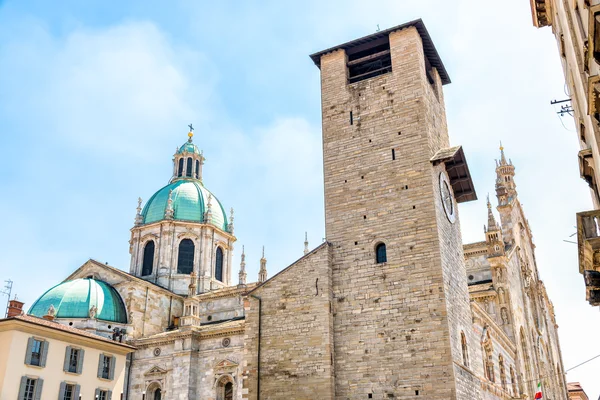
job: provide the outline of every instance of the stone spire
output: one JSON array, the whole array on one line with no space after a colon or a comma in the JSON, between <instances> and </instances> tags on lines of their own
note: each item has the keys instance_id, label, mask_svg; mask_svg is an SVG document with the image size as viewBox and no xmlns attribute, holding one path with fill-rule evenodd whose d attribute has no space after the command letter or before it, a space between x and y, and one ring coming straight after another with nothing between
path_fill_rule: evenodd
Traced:
<instances>
[{"instance_id":1,"label":"stone spire","mask_svg":"<svg viewBox=\"0 0 600 400\"><path fill-rule=\"evenodd\" d=\"M245 264L246 266L245 259L245 250L243 245L242 250L240 266L239 275L239 280L238 287L245 287L246 285L246 281L247 275L245 269Z\"/></svg>"},{"instance_id":2,"label":"stone spire","mask_svg":"<svg viewBox=\"0 0 600 400\"><path fill-rule=\"evenodd\" d=\"M206 207L206 210L204 214L204 222L207 223L211 221L212 219L212 194L209 194Z\"/></svg>"},{"instance_id":3,"label":"stone spire","mask_svg":"<svg viewBox=\"0 0 600 400\"><path fill-rule=\"evenodd\" d=\"M227 227L229 233L233 234L234 230L234 209L232 208L231 207L230 212L229 223Z\"/></svg>"},{"instance_id":4,"label":"stone spire","mask_svg":"<svg viewBox=\"0 0 600 400\"><path fill-rule=\"evenodd\" d=\"M501 141L500 142L500 146L499 148L501 152L500 165L507 165L507 163L504 152L504 148Z\"/></svg>"},{"instance_id":5,"label":"stone spire","mask_svg":"<svg viewBox=\"0 0 600 400\"><path fill-rule=\"evenodd\" d=\"M514 198L516 198L516 185L514 181L515 169L510 158L507 162L504 152L504 148L501 143L500 148L501 153L500 157L500 161L496 160L496 172L497 176L496 183L496 190L499 206L503 206L511 203Z\"/></svg>"},{"instance_id":6,"label":"stone spire","mask_svg":"<svg viewBox=\"0 0 600 400\"><path fill-rule=\"evenodd\" d=\"M174 215L173 202L172 195L173 191L171 188L169 191L169 194L167 202L167 206L165 210L165 219L173 219Z\"/></svg>"},{"instance_id":7,"label":"stone spire","mask_svg":"<svg viewBox=\"0 0 600 400\"><path fill-rule=\"evenodd\" d=\"M260 260L260 268L258 278L258 282L261 283L265 282L267 279L267 272L266 265L267 261L264 254L264 247L263 245L262 253L262 257Z\"/></svg>"},{"instance_id":8,"label":"stone spire","mask_svg":"<svg viewBox=\"0 0 600 400\"><path fill-rule=\"evenodd\" d=\"M141 206L142 200L139 196L138 201L138 205L136 209L135 226L138 226L142 224L143 222L143 218L141 214L142 208Z\"/></svg>"},{"instance_id":9,"label":"stone spire","mask_svg":"<svg viewBox=\"0 0 600 400\"><path fill-rule=\"evenodd\" d=\"M304 255L305 255L309 253L308 241L307 236L307 232L305 232L304 250Z\"/></svg>"},{"instance_id":10,"label":"stone spire","mask_svg":"<svg viewBox=\"0 0 600 400\"><path fill-rule=\"evenodd\" d=\"M499 229L499 227L495 219L489 197L489 193L487 196L488 220L488 222L486 231L494 231Z\"/></svg>"},{"instance_id":11,"label":"stone spire","mask_svg":"<svg viewBox=\"0 0 600 400\"><path fill-rule=\"evenodd\" d=\"M489 193L487 197L488 220L487 227L484 226L484 231L485 231L488 254L490 256L496 256L504 254L505 246L504 244L502 231L500 225L497 223L493 213L491 204L489 198Z\"/></svg>"}]
</instances>

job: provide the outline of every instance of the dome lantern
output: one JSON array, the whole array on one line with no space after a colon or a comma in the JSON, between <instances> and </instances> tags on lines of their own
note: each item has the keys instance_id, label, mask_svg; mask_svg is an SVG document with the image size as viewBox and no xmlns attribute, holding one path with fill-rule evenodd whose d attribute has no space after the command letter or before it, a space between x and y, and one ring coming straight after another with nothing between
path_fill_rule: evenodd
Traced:
<instances>
[{"instance_id":1,"label":"dome lantern","mask_svg":"<svg viewBox=\"0 0 600 400\"><path fill-rule=\"evenodd\" d=\"M203 154L193 142L193 133L194 129L191 123L189 127L188 139L176 152L173 159L174 164L172 182L183 179L192 180L197 180L202 181L202 168L205 159Z\"/></svg>"}]
</instances>

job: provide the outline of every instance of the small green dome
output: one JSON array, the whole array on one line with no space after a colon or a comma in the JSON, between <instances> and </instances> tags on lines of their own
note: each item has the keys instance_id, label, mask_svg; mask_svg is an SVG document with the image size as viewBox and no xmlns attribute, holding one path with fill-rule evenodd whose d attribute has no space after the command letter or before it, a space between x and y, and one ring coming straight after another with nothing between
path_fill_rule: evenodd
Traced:
<instances>
[{"instance_id":1,"label":"small green dome","mask_svg":"<svg viewBox=\"0 0 600 400\"><path fill-rule=\"evenodd\" d=\"M227 217L223 207L216 197L209 191L197 180L184 180L175 181L157 191L146 204L142 212L143 223L146 224L156 222L165 219L165 212L168 204L169 192L172 190L173 219L196 222L203 222L209 196L212 196L211 205L211 211L212 217L210 223L220 229L227 232Z\"/></svg>"},{"instance_id":2,"label":"small green dome","mask_svg":"<svg viewBox=\"0 0 600 400\"><path fill-rule=\"evenodd\" d=\"M181 146L177 152L177 154L180 154L185 152L190 153L194 153L200 155L201 153L197 146L193 143L190 141L188 141Z\"/></svg>"},{"instance_id":3,"label":"small green dome","mask_svg":"<svg viewBox=\"0 0 600 400\"><path fill-rule=\"evenodd\" d=\"M39 317L46 315L51 305L55 308L55 318L89 318L90 310L92 306L96 306L96 318L100 320L110 321L120 323L127 323L127 316L124 304L119 294L114 287L105 282L92 279L87 278L83 279L77 279L60 283L47 291L37 300L33 304L27 314Z\"/></svg>"}]
</instances>

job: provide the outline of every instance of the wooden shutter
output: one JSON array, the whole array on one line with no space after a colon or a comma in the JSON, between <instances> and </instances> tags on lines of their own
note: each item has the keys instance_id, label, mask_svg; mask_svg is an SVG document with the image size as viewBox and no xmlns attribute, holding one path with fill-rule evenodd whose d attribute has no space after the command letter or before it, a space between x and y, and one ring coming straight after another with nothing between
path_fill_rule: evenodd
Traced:
<instances>
[{"instance_id":1,"label":"wooden shutter","mask_svg":"<svg viewBox=\"0 0 600 400\"><path fill-rule=\"evenodd\" d=\"M80 388L81 388L80 385L76 384L78 385L74 385L73 400L79 400Z\"/></svg>"},{"instance_id":2,"label":"wooden shutter","mask_svg":"<svg viewBox=\"0 0 600 400\"><path fill-rule=\"evenodd\" d=\"M105 356L102 354L101 353L99 357L98 370L97 377L100 378L102 378L102 371L104 359Z\"/></svg>"},{"instance_id":3,"label":"wooden shutter","mask_svg":"<svg viewBox=\"0 0 600 400\"><path fill-rule=\"evenodd\" d=\"M109 390L107 392L107 400L112 400L112 392L113 391Z\"/></svg>"},{"instance_id":4,"label":"wooden shutter","mask_svg":"<svg viewBox=\"0 0 600 400\"><path fill-rule=\"evenodd\" d=\"M49 342L47 341L42 341L41 344L41 352L40 363L40 367L45 367L46 363L47 355L49 344Z\"/></svg>"},{"instance_id":5,"label":"wooden shutter","mask_svg":"<svg viewBox=\"0 0 600 400\"><path fill-rule=\"evenodd\" d=\"M42 392L43 384L43 380L42 378L38 378L36 381L35 386L35 391L34 400L40 400Z\"/></svg>"},{"instance_id":6,"label":"wooden shutter","mask_svg":"<svg viewBox=\"0 0 600 400\"><path fill-rule=\"evenodd\" d=\"M32 353L34 338L32 337L31 336L28 340L25 357L25 364L30 365L31 363Z\"/></svg>"},{"instance_id":7,"label":"wooden shutter","mask_svg":"<svg viewBox=\"0 0 600 400\"><path fill-rule=\"evenodd\" d=\"M109 375L109 379L112 380L114 379L114 374L116 361L116 357L112 356L111 358L110 356L110 363L109 368L110 366Z\"/></svg>"},{"instance_id":8,"label":"wooden shutter","mask_svg":"<svg viewBox=\"0 0 600 400\"><path fill-rule=\"evenodd\" d=\"M24 398L26 385L27 381L27 377L26 376L22 376L19 388L18 400L22 400ZM31 341L31 338L30 339Z\"/></svg>"},{"instance_id":9,"label":"wooden shutter","mask_svg":"<svg viewBox=\"0 0 600 400\"><path fill-rule=\"evenodd\" d=\"M59 400L63 400L65 396L66 386L66 381L65 383L64 381L60 383L59 395L58 398Z\"/></svg>"},{"instance_id":10,"label":"wooden shutter","mask_svg":"<svg viewBox=\"0 0 600 400\"><path fill-rule=\"evenodd\" d=\"M65 357L63 367L63 371L67 372L69 371L70 357L72 347L71 346L67 346L65 352Z\"/></svg>"},{"instance_id":11,"label":"wooden shutter","mask_svg":"<svg viewBox=\"0 0 600 400\"><path fill-rule=\"evenodd\" d=\"M79 353L77 363L77 373L80 374L82 373L82 368L83 364L84 354L85 353L84 349L79 349Z\"/></svg>"},{"instance_id":12,"label":"wooden shutter","mask_svg":"<svg viewBox=\"0 0 600 400\"><path fill-rule=\"evenodd\" d=\"M95 399L99 399L100 391L101 390L97 388L95 391Z\"/></svg>"}]
</instances>

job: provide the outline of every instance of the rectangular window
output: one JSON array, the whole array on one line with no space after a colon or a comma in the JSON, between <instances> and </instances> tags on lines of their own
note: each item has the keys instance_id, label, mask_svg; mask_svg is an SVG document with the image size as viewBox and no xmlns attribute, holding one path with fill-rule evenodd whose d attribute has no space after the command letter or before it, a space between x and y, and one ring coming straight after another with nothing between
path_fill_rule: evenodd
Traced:
<instances>
[{"instance_id":1,"label":"rectangular window","mask_svg":"<svg viewBox=\"0 0 600 400\"><path fill-rule=\"evenodd\" d=\"M98 400L108 400L107 393L108 395L107 391L103 390L99 390L98 395Z\"/></svg>"},{"instance_id":2,"label":"rectangular window","mask_svg":"<svg viewBox=\"0 0 600 400\"><path fill-rule=\"evenodd\" d=\"M24 395L21 400L32 400L34 399L36 383L36 379L27 378L25 386Z\"/></svg>"},{"instance_id":3,"label":"rectangular window","mask_svg":"<svg viewBox=\"0 0 600 400\"><path fill-rule=\"evenodd\" d=\"M74 397L75 385L70 384L66 384L65 387L64 395L63 396L63 400L75 400Z\"/></svg>"},{"instance_id":4,"label":"rectangular window","mask_svg":"<svg viewBox=\"0 0 600 400\"><path fill-rule=\"evenodd\" d=\"M101 377L105 379L110 379L110 375L111 363L112 357L105 356L103 359L102 369L102 373Z\"/></svg>"},{"instance_id":5,"label":"rectangular window","mask_svg":"<svg viewBox=\"0 0 600 400\"><path fill-rule=\"evenodd\" d=\"M42 341L35 339L34 338L32 342L31 355L31 362L28 364L36 366L41 366Z\"/></svg>"},{"instance_id":6,"label":"rectangular window","mask_svg":"<svg viewBox=\"0 0 600 400\"><path fill-rule=\"evenodd\" d=\"M80 353L79 349L70 349L68 372L74 373L78 373L78 364Z\"/></svg>"},{"instance_id":7,"label":"rectangular window","mask_svg":"<svg viewBox=\"0 0 600 400\"><path fill-rule=\"evenodd\" d=\"M347 66L348 70L349 83L353 83L357 82L391 72L392 68L391 55L390 49L389 36L384 37L365 44L358 45L345 50L348 58Z\"/></svg>"},{"instance_id":8,"label":"rectangular window","mask_svg":"<svg viewBox=\"0 0 600 400\"><path fill-rule=\"evenodd\" d=\"M594 40L593 47L593 56L596 61L596 62L600 63L600 13L594 13L593 16L593 27L594 31L593 40Z\"/></svg>"}]
</instances>

